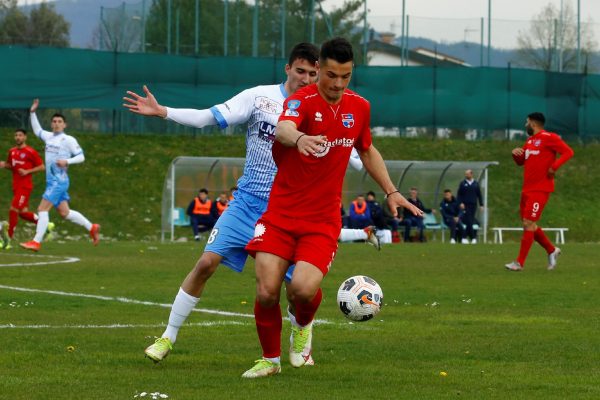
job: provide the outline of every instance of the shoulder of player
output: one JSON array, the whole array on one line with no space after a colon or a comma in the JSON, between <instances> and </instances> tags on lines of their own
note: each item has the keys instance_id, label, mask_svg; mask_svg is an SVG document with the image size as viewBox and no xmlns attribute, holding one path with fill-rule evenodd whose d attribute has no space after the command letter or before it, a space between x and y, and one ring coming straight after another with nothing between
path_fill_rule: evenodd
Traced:
<instances>
[{"instance_id":1,"label":"shoulder of player","mask_svg":"<svg viewBox=\"0 0 600 400\"><path fill-rule=\"evenodd\" d=\"M368 100L357 93L349 89L346 89L343 95L354 100L364 104L366 106L370 107L370 103Z\"/></svg>"}]
</instances>

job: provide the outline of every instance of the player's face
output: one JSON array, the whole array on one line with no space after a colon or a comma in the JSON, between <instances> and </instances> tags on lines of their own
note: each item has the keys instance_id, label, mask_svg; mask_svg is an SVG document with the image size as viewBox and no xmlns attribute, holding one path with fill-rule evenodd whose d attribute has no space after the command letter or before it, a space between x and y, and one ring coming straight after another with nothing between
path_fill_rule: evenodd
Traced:
<instances>
[{"instance_id":1,"label":"player's face","mask_svg":"<svg viewBox=\"0 0 600 400\"><path fill-rule=\"evenodd\" d=\"M15 142L17 146L20 146L26 142L26 139L27 137L23 132L17 131L14 135Z\"/></svg>"},{"instance_id":2,"label":"player's face","mask_svg":"<svg viewBox=\"0 0 600 400\"><path fill-rule=\"evenodd\" d=\"M66 124L63 118L59 117L53 117L51 123L51 128L54 133L58 133L63 132L66 127Z\"/></svg>"},{"instance_id":3,"label":"player's face","mask_svg":"<svg viewBox=\"0 0 600 400\"><path fill-rule=\"evenodd\" d=\"M349 61L345 63L338 63L337 61L330 59L326 59L319 67L319 79L318 83L319 91L328 103L337 103L341 98L344 91L349 84L352 73L353 62Z\"/></svg>"},{"instance_id":4,"label":"player's face","mask_svg":"<svg viewBox=\"0 0 600 400\"><path fill-rule=\"evenodd\" d=\"M317 66L304 59L295 59L290 67L288 63L285 69L286 71L288 84L291 94L303 87L316 82L317 76Z\"/></svg>"},{"instance_id":5,"label":"player's face","mask_svg":"<svg viewBox=\"0 0 600 400\"><path fill-rule=\"evenodd\" d=\"M528 118L527 117L525 125L526 131L529 136L532 136L534 133L534 128L533 128L531 120Z\"/></svg>"},{"instance_id":6,"label":"player's face","mask_svg":"<svg viewBox=\"0 0 600 400\"><path fill-rule=\"evenodd\" d=\"M473 178L473 174L472 170L466 170L465 174L465 178L468 180L469 180Z\"/></svg>"},{"instance_id":7,"label":"player's face","mask_svg":"<svg viewBox=\"0 0 600 400\"><path fill-rule=\"evenodd\" d=\"M444 198L448 201L450 201L452 198L452 193L450 192L444 192Z\"/></svg>"}]
</instances>

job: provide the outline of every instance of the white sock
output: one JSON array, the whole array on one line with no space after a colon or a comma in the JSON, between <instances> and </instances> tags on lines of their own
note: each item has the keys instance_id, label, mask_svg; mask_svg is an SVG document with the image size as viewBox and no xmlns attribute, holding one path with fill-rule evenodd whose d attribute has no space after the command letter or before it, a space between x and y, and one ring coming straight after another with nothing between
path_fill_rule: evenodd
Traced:
<instances>
[{"instance_id":1,"label":"white sock","mask_svg":"<svg viewBox=\"0 0 600 400\"><path fill-rule=\"evenodd\" d=\"M74 223L84 227L87 231L91 230L92 224L87 218L80 213L74 210L70 210L68 215L64 218L67 220ZM39 223L38 221L38 225L39 227Z\"/></svg>"},{"instance_id":2,"label":"white sock","mask_svg":"<svg viewBox=\"0 0 600 400\"><path fill-rule=\"evenodd\" d=\"M292 325L293 326L297 327L301 327L297 322L295 316L290 312L289 307L287 311L289 319Z\"/></svg>"},{"instance_id":3,"label":"white sock","mask_svg":"<svg viewBox=\"0 0 600 400\"><path fill-rule=\"evenodd\" d=\"M183 324L199 300L200 299L187 294L181 287L173 303L169 318L168 326L162 336L163 338L168 337L172 343L175 343L179 329Z\"/></svg>"},{"instance_id":4,"label":"white sock","mask_svg":"<svg viewBox=\"0 0 600 400\"><path fill-rule=\"evenodd\" d=\"M270 361L277 364L280 364L280 357L270 358L263 357L264 360Z\"/></svg>"},{"instance_id":5,"label":"white sock","mask_svg":"<svg viewBox=\"0 0 600 400\"><path fill-rule=\"evenodd\" d=\"M36 233L33 240L38 243L41 243L43 239L47 229L49 221L49 215L48 211L40 211L38 214L38 219L36 227Z\"/></svg>"},{"instance_id":6,"label":"white sock","mask_svg":"<svg viewBox=\"0 0 600 400\"><path fill-rule=\"evenodd\" d=\"M343 228L340 233L339 238L340 242L347 242L357 240L365 240L368 238L368 234L362 229L349 229Z\"/></svg>"}]
</instances>

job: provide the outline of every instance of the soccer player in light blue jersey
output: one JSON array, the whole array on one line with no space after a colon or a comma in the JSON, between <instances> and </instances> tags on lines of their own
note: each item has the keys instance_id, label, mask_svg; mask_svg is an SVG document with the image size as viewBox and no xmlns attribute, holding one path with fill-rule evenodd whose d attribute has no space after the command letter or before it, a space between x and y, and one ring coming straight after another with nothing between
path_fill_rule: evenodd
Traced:
<instances>
[{"instance_id":1,"label":"soccer player in light blue jersey","mask_svg":"<svg viewBox=\"0 0 600 400\"><path fill-rule=\"evenodd\" d=\"M33 240L19 244L24 248L36 252L41 249L41 244L49 224L49 211L54 206L61 217L85 228L89 233L95 246L99 243L99 237L100 225L91 223L87 218L80 213L69 208L70 197L68 193L69 183L68 169L69 165L81 163L85 160L83 151L74 137L67 135L64 131L67 126L65 118L62 114L54 114L51 121L52 132L43 130L36 115L36 111L39 105L39 99L34 99L30 111L30 117L33 133L45 143L46 185L38 210L38 220L36 228L36 233Z\"/></svg>"},{"instance_id":2,"label":"soccer player in light blue jersey","mask_svg":"<svg viewBox=\"0 0 600 400\"><path fill-rule=\"evenodd\" d=\"M211 125L217 125L222 128L232 125L247 123L246 144L246 160L243 174L238 181L234 199L217 222L208 239L203 253L182 284L172 306L167 327L161 338L145 350L146 356L158 363L169 354L177 338L178 331L197 303L207 281L221 263L238 272L242 271L247 258L245 247L254 234L255 223L265 210L276 170L271 151L275 136L275 126L282 111L284 100L298 89L316 81L318 50L313 44L301 43L293 48L285 68L287 79L283 84L259 86L243 91L224 103L203 110L170 108L160 105L150 91L144 86L145 98L128 90L124 106L131 111L141 115L162 117L182 124L199 128ZM305 352L310 356L310 342ZM294 316L290 312L290 317L294 322Z\"/></svg>"}]
</instances>

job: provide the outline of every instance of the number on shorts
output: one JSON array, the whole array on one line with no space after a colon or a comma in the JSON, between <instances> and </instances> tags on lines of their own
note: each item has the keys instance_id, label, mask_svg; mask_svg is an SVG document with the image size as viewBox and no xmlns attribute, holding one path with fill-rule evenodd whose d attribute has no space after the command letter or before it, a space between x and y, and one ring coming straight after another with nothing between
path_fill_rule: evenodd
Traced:
<instances>
[{"instance_id":1,"label":"number on shorts","mask_svg":"<svg viewBox=\"0 0 600 400\"><path fill-rule=\"evenodd\" d=\"M207 241L207 244L209 244L213 243L216 238L217 234L218 236L219 229L217 228L213 228L213 229L211 232Z\"/></svg>"},{"instance_id":2,"label":"number on shorts","mask_svg":"<svg viewBox=\"0 0 600 400\"><path fill-rule=\"evenodd\" d=\"M533 208L533 212L538 212L540 207L539 202L534 202L532 206Z\"/></svg>"}]
</instances>

